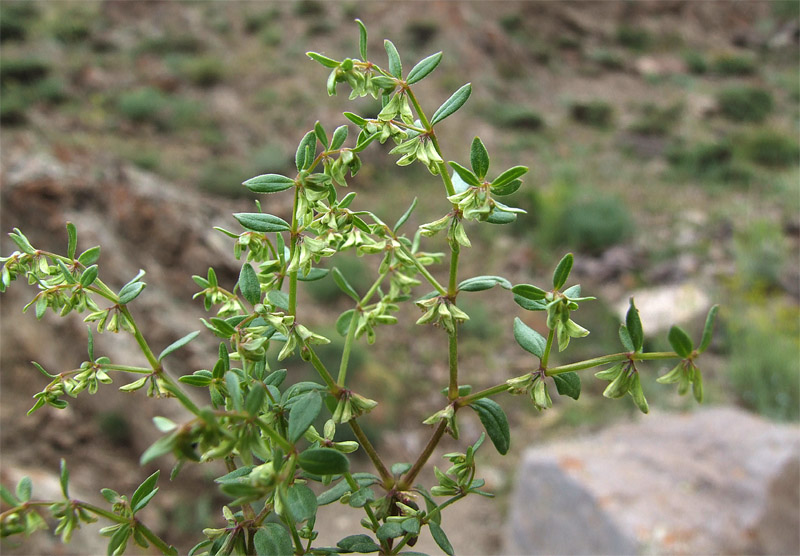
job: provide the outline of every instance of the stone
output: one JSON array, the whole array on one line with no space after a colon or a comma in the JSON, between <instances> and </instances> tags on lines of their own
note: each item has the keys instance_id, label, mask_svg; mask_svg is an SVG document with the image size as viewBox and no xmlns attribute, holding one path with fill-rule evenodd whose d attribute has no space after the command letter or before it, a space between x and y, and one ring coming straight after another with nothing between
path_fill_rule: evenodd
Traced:
<instances>
[{"instance_id":1,"label":"stone","mask_svg":"<svg viewBox=\"0 0 800 556\"><path fill-rule=\"evenodd\" d=\"M509 511L505 554L707 554L730 553L763 554L799 554L800 546L800 426L775 424L735 408L717 408L685 414L650 414L636 423L617 425L586 438L529 449L523 455Z\"/></svg>"},{"instance_id":2,"label":"stone","mask_svg":"<svg viewBox=\"0 0 800 556\"><path fill-rule=\"evenodd\" d=\"M669 329L672 325L690 322L705 315L711 306L711 302L707 293L692 282L686 282L681 284L670 284L637 290L629 295L633 297L646 333L653 333ZM629 296L615 304L615 313L619 315L623 323L629 307ZM680 264L691 265L691 260Z\"/></svg>"}]
</instances>

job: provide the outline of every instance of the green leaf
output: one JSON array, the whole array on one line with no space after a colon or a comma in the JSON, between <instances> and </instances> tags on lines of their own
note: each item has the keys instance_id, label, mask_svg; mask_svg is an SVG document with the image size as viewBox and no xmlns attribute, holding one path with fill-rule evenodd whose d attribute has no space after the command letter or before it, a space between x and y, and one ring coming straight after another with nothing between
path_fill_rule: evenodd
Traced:
<instances>
[{"instance_id":1,"label":"green leaf","mask_svg":"<svg viewBox=\"0 0 800 556\"><path fill-rule=\"evenodd\" d=\"M263 406L266 395L266 390L260 383L256 383L249 390L245 400L245 411L252 416L257 416L260 412Z\"/></svg>"},{"instance_id":2,"label":"green leaf","mask_svg":"<svg viewBox=\"0 0 800 556\"><path fill-rule=\"evenodd\" d=\"M581 381L579 375L575 372L569 371L571 372L560 373L553 376L557 390L560 395L568 396L576 400L579 399L581 391Z\"/></svg>"},{"instance_id":3,"label":"green leaf","mask_svg":"<svg viewBox=\"0 0 800 556\"><path fill-rule=\"evenodd\" d=\"M341 548L345 552L370 553L379 551L380 547L372 538L367 535L361 534L348 536L342 539L337 543L337 547Z\"/></svg>"},{"instance_id":4,"label":"green leaf","mask_svg":"<svg viewBox=\"0 0 800 556\"><path fill-rule=\"evenodd\" d=\"M288 231L292 228L287 222L276 216L268 214L258 213L236 213L232 215L244 228L251 231L268 233L277 232Z\"/></svg>"},{"instance_id":5,"label":"green leaf","mask_svg":"<svg viewBox=\"0 0 800 556\"><path fill-rule=\"evenodd\" d=\"M313 60L317 61L324 66L330 68L338 68L341 63L337 61L315 52L307 52L306 55Z\"/></svg>"},{"instance_id":6,"label":"green leaf","mask_svg":"<svg viewBox=\"0 0 800 556\"><path fill-rule=\"evenodd\" d=\"M368 120L354 113L350 112L344 112L343 115L349 120L358 126L362 128L368 123Z\"/></svg>"},{"instance_id":7,"label":"green leaf","mask_svg":"<svg viewBox=\"0 0 800 556\"><path fill-rule=\"evenodd\" d=\"M470 152L470 160L473 172L475 173L480 180L484 180L488 171L490 163L490 160L487 149L480 139L477 135L472 142Z\"/></svg>"},{"instance_id":8,"label":"green leaf","mask_svg":"<svg viewBox=\"0 0 800 556\"><path fill-rule=\"evenodd\" d=\"M288 429L288 439L293 445L301 438L318 416L322 408L322 399L316 391L311 391L300 396L298 400L293 403L289 416Z\"/></svg>"},{"instance_id":9,"label":"green leaf","mask_svg":"<svg viewBox=\"0 0 800 556\"><path fill-rule=\"evenodd\" d=\"M620 340L623 346L627 351L631 352L636 351L630 335L625 325L620 325L619 334Z\"/></svg>"},{"instance_id":10,"label":"green leaf","mask_svg":"<svg viewBox=\"0 0 800 556\"><path fill-rule=\"evenodd\" d=\"M315 121L314 130L317 140L324 146L326 151L328 149L329 143L327 135L322 125L319 121Z\"/></svg>"},{"instance_id":11,"label":"green leaf","mask_svg":"<svg viewBox=\"0 0 800 556\"><path fill-rule=\"evenodd\" d=\"M246 180L243 184L251 191L257 193L274 193L286 190L294 186L296 181L285 176L277 174L264 174Z\"/></svg>"},{"instance_id":12,"label":"green leaf","mask_svg":"<svg viewBox=\"0 0 800 556\"><path fill-rule=\"evenodd\" d=\"M510 446L510 431L507 418L501 406L492 400L487 398L483 398L476 401L469 405L478 413L479 418L492 442L497 450L501 455L505 455L508 451Z\"/></svg>"},{"instance_id":13,"label":"green leaf","mask_svg":"<svg viewBox=\"0 0 800 556\"><path fill-rule=\"evenodd\" d=\"M467 279L461 282L458 286L458 291L468 291L472 292L486 290L498 285L505 289L509 290L512 289L511 283L503 277L486 275L487 276L479 276Z\"/></svg>"},{"instance_id":14,"label":"green leaf","mask_svg":"<svg viewBox=\"0 0 800 556\"><path fill-rule=\"evenodd\" d=\"M241 269L238 281L239 288L244 298L253 305L255 305L261 301L261 290L259 281L255 271L250 263L245 263Z\"/></svg>"},{"instance_id":15,"label":"green leaf","mask_svg":"<svg viewBox=\"0 0 800 556\"><path fill-rule=\"evenodd\" d=\"M561 288L566 282L573 266L574 258L572 253L567 253L558 264L554 272L553 279L553 287L557 290Z\"/></svg>"},{"instance_id":16,"label":"green leaf","mask_svg":"<svg viewBox=\"0 0 800 556\"><path fill-rule=\"evenodd\" d=\"M681 328L674 324L671 328L668 334L668 339L673 349L680 357L685 358L689 357L694 347L691 339L687 333Z\"/></svg>"},{"instance_id":17,"label":"green leaf","mask_svg":"<svg viewBox=\"0 0 800 556\"><path fill-rule=\"evenodd\" d=\"M186 345L199 335L200 331L195 331L188 334L172 343L164 349L158 357L158 361L160 361L165 357L170 354Z\"/></svg>"},{"instance_id":18,"label":"green leaf","mask_svg":"<svg viewBox=\"0 0 800 556\"><path fill-rule=\"evenodd\" d=\"M543 336L533 329L528 326L516 316L513 325L514 336L518 344L524 349L542 359L546 348L547 341Z\"/></svg>"},{"instance_id":19,"label":"green leaf","mask_svg":"<svg viewBox=\"0 0 800 556\"><path fill-rule=\"evenodd\" d=\"M338 333L343 337L347 336L350 324L355 312L353 308L342 313L337 320L335 326Z\"/></svg>"},{"instance_id":20,"label":"green leaf","mask_svg":"<svg viewBox=\"0 0 800 556\"><path fill-rule=\"evenodd\" d=\"M522 185L522 180L516 179L500 186L491 186L491 194L498 196L505 196L510 195L517 191Z\"/></svg>"},{"instance_id":21,"label":"green leaf","mask_svg":"<svg viewBox=\"0 0 800 556\"><path fill-rule=\"evenodd\" d=\"M60 272L68 284L74 284L78 283L70 271L66 266L60 259L56 259L56 264L59 268Z\"/></svg>"},{"instance_id":22,"label":"green leaf","mask_svg":"<svg viewBox=\"0 0 800 556\"><path fill-rule=\"evenodd\" d=\"M143 282L135 282L126 284L120 291L118 304L123 305L128 304L136 298L147 285Z\"/></svg>"},{"instance_id":23,"label":"green leaf","mask_svg":"<svg viewBox=\"0 0 800 556\"><path fill-rule=\"evenodd\" d=\"M367 486L364 486L352 494L348 503L351 507L358 508L362 508L370 502L375 500L375 494L373 490Z\"/></svg>"},{"instance_id":24,"label":"green leaf","mask_svg":"<svg viewBox=\"0 0 800 556\"><path fill-rule=\"evenodd\" d=\"M107 556L118 556L124 553L128 540L131 534L131 527L129 523L123 523L113 534L109 540L107 551Z\"/></svg>"},{"instance_id":25,"label":"green leaf","mask_svg":"<svg viewBox=\"0 0 800 556\"><path fill-rule=\"evenodd\" d=\"M395 46L390 40L386 39L384 42L384 46L388 56L389 66L389 72L398 79L402 77L402 65L399 54Z\"/></svg>"},{"instance_id":26,"label":"green leaf","mask_svg":"<svg viewBox=\"0 0 800 556\"><path fill-rule=\"evenodd\" d=\"M332 270L332 274L335 282L338 287L345 293L358 303L359 297L357 293L353 287L349 283L339 269L334 267Z\"/></svg>"},{"instance_id":27,"label":"green leaf","mask_svg":"<svg viewBox=\"0 0 800 556\"><path fill-rule=\"evenodd\" d=\"M141 483L132 496L130 501L130 505L134 513L138 511L145 506L150 501L157 491L156 485L161 471L156 471Z\"/></svg>"},{"instance_id":28,"label":"green leaf","mask_svg":"<svg viewBox=\"0 0 800 556\"><path fill-rule=\"evenodd\" d=\"M342 480L337 485L322 493L317 498L318 505L326 505L338 500L345 494L351 491L350 487L346 480ZM370 486L381 481L378 477L369 473L353 473L353 477L360 487Z\"/></svg>"},{"instance_id":29,"label":"green leaf","mask_svg":"<svg viewBox=\"0 0 800 556\"><path fill-rule=\"evenodd\" d=\"M318 505L316 495L307 485L296 483L288 488L287 497L287 504L292 516L296 522L301 522L311 520L316 514Z\"/></svg>"},{"instance_id":30,"label":"green leaf","mask_svg":"<svg viewBox=\"0 0 800 556\"><path fill-rule=\"evenodd\" d=\"M500 188L510 183L518 178L528 172L528 168L524 166L515 166L505 171L496 178L491 184L492 190L496 188Z\"/></svg>"},{"instance_id":31,"label":"green leaf","mask_svg":"<svg viewBox=\"0 0 800 556\"><path fill-rule=\"evenodd\" d=\"M13 507L20 505L20 501L13 495L9 489L4 486L0 484L0 499L10 506Z\"/></svg>"},{"instance_id":32,"label":"green leaf","mask_svg":"<svg viewBox=\"0 0 800 556\"><path fill-rule=\"evenodd\" d=\"M520 285L513 286L511 290L515 295L534 301L544 300L547 292L533 285L525 284L518 284Z\"/></svg>"},{"instance_id":33,"label":"green leaf","mask_svg":"<svg viewBox=\"0 0 800 556\"><path fill-rule=\"evenodd\" d=\"M312 268L305 274L298 272L298 281L304 281L309 282L318 280L324 278L329 273L329 269L317 268Z\"/></svg>"},{"instance_id":34,"label":"green leaf","mask_svg":"<svg viewBox=\"0 0 800 556\"><path fill-rule=\"evenodd\" d=\"M72 222L67 222L66 226L68 235L68 244L67 257L70 259L74 259L76 251L77 243L77 230L75 226Z\"/></svg>"},{"instance_id":35,"label":"green leaf","mask_svg":"<svg viewBox=\"0 0 800 556\"><path fill-rule=\"evenodd\" d=\"M100 252L100 246L94 246L81 253L78 258L78 262L85 266L93 265L99 258Z\"/></svg>"},{"instance_id":36,"label":"green leaf","mask_svg":"<svg viewBox=\"0 0 800 556\"><path fill-rule=\"evenodd\" d=\"M642 324L639 315L639 313L634 304L634 300L631 296L629 309L626 315L626 328L635 351L637 352L642 350L644 338Z\"/></svg>"},{"instance_id":37,"label":"green leaf","mask_svg":"<svg viewBox=\"0 0 800 556\"><path fill-rule=\"evenodd\" d=\"M267 295L267 299L270 303L279 308L288 312L289 302L288 294L277 290L270 290Z\"/></svg>"},{"instance_id":38,"label":"green leaf","mask_svg":"<svg viewBox=\"0 0 800 556\"><path fill-rule=\"evenodd\" d=\"M454 113L463 106L469 97L472 91L470 83L467 83L459 89L437 109L430 122L432 126L441 121Z\"/></svg>"},{"instance_id":39,"label":"green leaf","mask_svg":"<svg viewBox=\"0 0 800 556\"><path fill-rule=\"evenodd\" d=\"M719 309L719 305L714 305L710 309L705 323L700 345L697 352L703 353L709 346L713 336L713 331L717 313Z\"/></svg>"},{"instance_id":40,"label":"green leaf","mask_svg":"<svg viewBox=\"0 0 800 556\"><path fill-rule=\"evenodd\" d=\"M404 536L405 532L400 523L396 522L386 522L380 526L376 532L377 538L381 541Z\"/></svg>"},{"instance_id":41,"label":"green leaf","mask_svg":"<svg viewBox=\"0 0 800 556\"><path fill-rule=\"evenodd\" d=\"M36 251L27 238L18 228L14 228L13 233L10 233L9 236L12 240L24 253L33 255Z\"/></svg>"},{"instance_id":42,"label":"green leaf","mask_svg":"<svg viewBox=\"0 0 800 556\"><path fill-rule=\"evenodd\" d=\"M333 134L330 146L330 150L335 150L340 148L344 143L347 138L349 131L348 125L343 125L336 128Z\"/></svg>"},{"instance_id":43,"label":"green leaf","mask_svg":"<svg viewBox=\"0 0 800 556\"><path fill-rule=\"evenodd\" d=\"M438 52L427 57L422 60L415 65L408 74L406 81L409 85L419 82L433 71L439 64L442 58L442 52Z\"/></svg>"},{"instance_id":44,"label":"green leaf","mask_svg":"<svg viewBox=\"0 0 800 556\"><path fill-rule=\"evenodd\" d=\"M454 550L441 526L432 521L428 523L432 535L435 542L448 556L454 556Z\"/></svg>"},{"instance_id":45,"label":"green leaf","mask_svg":"<svg viewBox=\"0 0 800 556\"><path fill-rule=\"evenodd\" d=\"M151 461L169 453L172 452L177 440L177 433L174 432L157 440L149 447L145 451L140 458L140 464L145 465Z\"/></svg>"},{"instance_id":46,"label":"green leaf","mask_svg":"<svg viewBox=\"0 0 800 556\"><path fill-rule=\"evenodd\" d=\"M239 375L233 371L229 371L225 373L225 380L229 396L231 400L233 408L237 411L241 411L243 407L243 396L241 388Z\"/></svg>"},{"instance_id":47,"label":"green leaf","mask_svg":"<svg viewBox=\"0 0 800 556\"><path fill-rule=\"evenodd\" d=\"M317 140L315 132L312 130L305 135L299 144L296 153L296 166L298 171L304 170L310 167L316 153L316 142Z\"/></svg>"},{"instance_id":48,"label":"green leaf","mask_svg":"<svg viewBox=\"0 0 800 556\"><path fill-rule=\"evenodd\" d=\"M285 556L293 554L294 549L291 537L287 530L277 523L266 523L256 531L253 541L257 556Z\"/></svg>"},{"instance_id":49,"label":"green leaf","mask_svg":"<svg viewBox=\"0 0 800 556\"><path fill-rule=\"evenodd\" d=\"M93 284L97 277L98 273L98 265L91 265L84 270L80 277L79 282L82 288L87 288Z\"/></svg>"},{"instance_id":50,"label":"green leaf","mask_svg":"<svg viewBox=\"0 0 800 556\"><path fill-rule=\"evenodd\" d=\"M31 499L32 491L32 482L29 476L24 476L19 482L16 487L16 495L18 499L22 502L27 502Z\"/></svg>"},{"instance_id":51,"label":"green leaf","mask_svg":"<svg viewBox=\"0 0 800 556\"><path fill-rule=\"evenodd\" d=\"M392 231L396 233L399 229L408 219L413 212L417 205L418 199L415 197L408 209L405 212L398 220L394 226Z\"/></svg>"},{"instance_id":52,"label":"green leaf","mask_svg":"<svg viewBox=\"0 0 800 556\"><path fill-rule=\"evenodd\" d=\"M212 377L200 375L193 374L191 375L185 375L178 378L179 382L187 384L191 386L200 387L206 387L212 383Z\"/></svg>"},{"instance_id":53,"label":"green leaf","mask_svg":"<svg viewBox=\"0 0 800 556\"><path fill-rule=\"evenodd\" d=\"M309 473L317 475L330 475L346 473L349 469L349 461L346 456L336 450L329 448L315 448L306 450L299 455L297 460L300 467Z\"/></svg>"},{"instance_id":54,"label":"green leaf","mask_svg":"<svg viewBox=\"0 0 800 556\"><path fill-rule=\"evenodd\" d=\"M463 181L470 186L474 186L476 187L481 185L481 181L473 172L461 165L453 161L450 161L449 164Z\"/></svg>"},{"instance_id":55,"label":"green leaf","mask_svg":"<svg viewBox=\"0 0 800 556\"><path fill-rule=\"evenodd\" d=\"M359 51L363 61L367 61L367 32L366 28L364 24L359 18L355 20L359 27Z\"/></svg>"}]
</instances>

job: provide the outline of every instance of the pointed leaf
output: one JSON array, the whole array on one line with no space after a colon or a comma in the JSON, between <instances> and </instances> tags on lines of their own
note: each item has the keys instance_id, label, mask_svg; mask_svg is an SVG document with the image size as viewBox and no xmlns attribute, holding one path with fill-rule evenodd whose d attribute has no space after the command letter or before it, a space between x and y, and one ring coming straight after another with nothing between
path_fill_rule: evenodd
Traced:
<instances>
[{"instance_id":1,"label":"pointed leaf","mask_svg":"<svg viewBox=\"0 0 800 556\"><path fill-rule=\"evenodd\" d=\"M369 553L380 551L381 547L375 543L373 539L367 535L363 534L359 534L357 535L352 535L344 538L337 543L337 546L345 552Z\"/></svg>"},{"instance_id":2,"label":"pointed leaf","mask_svg":"<svg viewBox=\"0 0 800 556\"><path fill-rule=\"evenodd\" d=\"M134 282L126 285L120 290L118 304L123 305L128 304L136 298L147 285L143 282Z\"/></svg>"},{"instance_id":3,"label":"pointed leaf","mask_svg":"<svg viewBox=\"0 0 800 556\"><path fill-rule=\"evenodd\" d=\"M627 351L631 352L635 351L635 347L626 326L624 325L620 325L619 334L620 340L623 346Z\"/></svg>"},{"instance_id":4,"label":"pointed leaf","mask_svg":"<svg viewBox=\"0 0 800 556\"><path fill-rule=\"evenodd\" d=\"M469 82L459 89L437 109L431 119L431 125L434 125L451 115L463 106L471 94L472 90Z\"/></svg>"},{"instance_id":5,"label":"pointed leaf","mask_svg":"<svg viewBox=\"0 0 800 556\"><path fill-rule=\"evenodd\" d=\"M440 525L432 521L428 523L432 535L435 542L448 556L454 556L454 550L449 540Z\"/></svg>"},{"instance_id":6,"label":"pointed leaf","mask_svg":"<svg viewBox=\"0 0 800 556\"><path fill-rule=\"evenodd\" d=\"M681 328L676 325L671 327L668 335L668 339L673 349L680 357L685 358L689 357L694 347L691 339L687 333Z\"/></svg>"},{"instance_id":7,"label":"pointed leaf","mask_svg":"<svg viewBox=\"0 0 800 556\"><path fill-rule=\"evenodd\" d=\"M487 398L483 398L476 401L469 405L478 413L479 418L492 442L497 450L501 455L505 455L508 451L510 446L510 431L507 418L501 406L492 400Z\"/></svg>"},{"instance_id":8,"label":"pointed leaf","mask_svg":"<svg viewBox=\"0 0 800 556\"><path fill-rule=\"evenodd\" d=\"M700 353L704 352L710 344L713 336L713 332L716 316L719 309L719 305L714 305L710 309L705 323L700 345L698 349Z\"/></svg>"},{"instance_id":9,"label":"pointed leaf","mask_svg":"<svg viewBox=\"0 0 800 556\"><path fill-rule=\"evenodd\" d=\"M335 326L338 333L343 337L347 336L348 331L351 323L352 318L354 318L355 310L351 309L342 313L337 320Z\"/></svg>"},{"instance_id":10,"label":"pointed leaf","mask_svg":"<svg viewBox=\"0 0 800 556\"><path fill-rule=\"evenodd\" d=\"M63 496L64 495L65 499L69 498L68 490L69 476L69 472L64 459L62 458L60 461L60 485Z\"/></svg>"},{"instance_id":11,"label":"pointed leaf","mask_svg":"<svg viewBox=\"0 0 800 556\"><path fill-rule=\"evenodd\" d=\"M525 284L518 284L520 285L513 286L511 290L515 295L534 301L544 300L547 292L533 285Z\"/></svg>"},{"instance_id":12,"label":"pointed leaf","mask_svg":"<svg viewBox=\"0 0 800 556\"><path fill-rule=\"evenodd\" d=\"M93 265L99 258L100 252L100 246L95 246L84 251L78 258L78 262L85 266Z\"/></svg>"},{"instance_id":13,"label":"pointed leaf","mask_svg":"<svg viewBox=\"0 0 800 556\"><path fill-rule=\"evenodd\" d=\"M490 163L490 160L487 149L480 139L480 138L476 136L471 145L470 156L470 160L473 172L475 173L480 180L484 180L488 171Z\"/></svg>"},{"instance_id":14,"label":"pointed leaf","mask_svg":"<svg viewBox=\"0 0 800 556\"><path fill-rule=\"evenodd\" d=\"M501 188L516 180L521 176L528 172L528 168L524 166L516 166L507 170L498 176L491 184L492 189Z\"/></svg>"},{"instance_id":15,"label":"pointed leaf","mask_svg":"<svg viewBox=\"0 0 800 556\"><path fill-rule=\"evenodd\" d=\"M156 487L157 482L161 471L157 471L143 481L135 491L132 496L130 502L130 506L135 513L146 505L158 489Z\"/></svg>"},{"instance_id":16,"label":"pointed leaf","mask_svg":"<svg viewBox=\"0 0 800 556\"><path fill-rule=\"evenodd\" d=\"M98 273L98 265L91 265L84 270L80 277L79 282L82 288L87 288L93 284L97 277Z\"/></svg>"},{"instance_id":17,"label":"pointed leaf","mask_svg":"<svg viewBox=\"0 0 800 556\"><path fill-rule=\"evenodd\" d=\"M393 43L387 39L384 42L384 46L388 56L389 64L389 71L395 78L402 78L402 64L397 50Z\"/></svg>"},{"instance_id":18,"label":"pointed leaf","mask_svg":"<svg viewBox=\"0 0 800 556\"><path fill-rule=\"evenodd\" d=\"M291 537L289 533L284 527L277 523L266 523L256 531L253 541L257 556L284 556L293 554L294 549Z\"/></svg>"},{"instance_id":19,"label":"pointed leaf","mask_svg":"<svg viewBox=\"0 0 800 556\"><path fill-rule=\"evenodd\" d=\"M200 331L194 331L177 340L165 348L158 357L158 361L161 361L165 357L170 354L186 345L199 335Z\"/></svg>"},{"instance_id":20,"label":"pointed leaf","mask_svg":"<svg viewBox=\"0 0 800 556\"><path fill-rule=\"evenodd\" d=\"M330 150L335 150L340 148L344 143L347 138L349 131L348 125L343 125L336 128L333 134L330 146Z\"/></svg>"},{"instance_id":21,"label":"pointed leaf","mask_svg":"<svg viewBox=\"0 0 800 556\"><path fill-rule=\"evenodd\" d=\"M546 348L547 341L543 336L533 329L528 326L516 316L513 327L514 336L518 344L524 349L542 359Z\"/></svg>"},{"instance_id":22,"label":"pointed leaf","mask_svg":"<svg viewBox=\"0 0 800 556\"><path fill-rule=\"evenodd\" d=\"M241 269L238 282L239 288L244 298L253 305L255 305L261 301L261 290L259 281L256 273L251 264L245 263Z\"/></svg>"},{"instance_id":23,"label":"pointed leaf","mask_svg":"<svg viewBox=\"0 0 800 556\"><path fill-rule=\"evenodd\" d=\"M317 140L324 146L327 151L329 144L327 135L321 123L318 121L315 123L314 130Z\"/></svg>"},{"instance_id":24,"label":"pointed leaf","mask_svg":"<svg viewBox=\"0 0 800 556\"><path fill-rule=\"evenodd\" d=\"M289 416L288 429L288 439L293 445L302 437L318 416L322 408L322 400L319 394L314 390L300 396L298 400L293 403Z\"/></svg>"},{"instance_id":25,"label":"pointed leaf","mask_svg":"<svg viewBox=\"0 0 800 556\"><path fill-rule=\"evenodd\" d=\"M251 191L258 193L274 193L286 190L294 186L296 181L285 176L277 174L264 174L246 180L243 184Z\"/></svg>"},{"instance_id":26,"label":"pointed leaf","mask_svg":"<svg viewBox=\"0 0 800 556\"><path fill-rule=\"evenodd\" d=\"M398 220L393 228L393 232L397 232L401 226L405 223L413 212L417 205L418 199L419 198L415 197L408 209L405 212Z\"/></svg>"},{"instance_id":27,"label":"pointed leaf","mask_svg":"<svg viewBox=\"0 0 800 556\"><path fill-rule=\"evenodd\" d=\"M579 399L581 391L581 381L579 375L575 372L570 371L553 375L557 390L560 395L568 396L576 400Z\"/></svg>"},{"instance_id":28,"label":"pointed leaf","mask_svg":"<svg viewBox=\"0 0 800 556\"><path fill-rule=\"evenodd\" d=\"M18 483L16 487L16 495L18 499L22 502L27 502L31 499L32 491L32 482L29 476L24 476Z\"/></svg>"},{"instance_id":29,"label":"pointed leaf","mask_svg":"<svg viewBox=\"0 0 800 556\"><path fill-rule=\"evenodd\" d=\"M362 61L367 61L367 39L368 37L366 28L364 24L359 18L355 20L359 27L359 50Z\"/></svg>"},{"instance_id":30,"label":"pointed leaf","mask_svg":"<svg viewBox=\"0 0 800 556\"><path fill-rule=\"evenodd\" d=\"M522 185L522 180L516 179L500 186L491 186L491 194L498 196L505 196L510 195L517 191Z\"/></svg>"},{"instance_id":31,"label":"pointed leaf","mask_svg":"<svg viewBox=\"0 0 800 556\"><path fill-rule=\"evenodd\" d=\"M329 269L317 268L312 268L305 274L298 271L298 280L303 281L309 282L318 280L324 278L329 273Z\"/></svg>"},{"instance_id":32,"label":"pointed leaf","mask_svg":"<svg viewBox=\"0 0 800 556\"><path fill-rule=\"evenodd\" d=\"M468 291L472 292L486 290L498 285L500 285L503 289L510 290L512 287L510 282L504 278L499 276L490 276L479 276L467 279L461 282L458 286L458 291Z\"/></svg>"},{"instance_id":33,"label":"pointed leaf","mask_svg":"<svg viewBox=\"0 0 800 556\"><path fill-rule=\"evenodd\" d=\"M318 62L324 66L330 68L338 68L341 63L337 61L318 53L314 52L307 52L306 55L310 58Z\"/></svg>"},{"instance_id":34,"label":"pointed leaf","mask_svg":"<svg viewBox=\"0 0 800 556\"><path fill-rule=\"evenodd\" d=\"M480 186L481 183L479 179L473 172L461 165L453 161L450 161L449 164L463 181L470 186Z\"/></svg>"},{"instance_id":35,"label":"pointed leaf","mask_svg":"<svg viewBox=\"0 0 800 556\"><path fill-rule=\"evenodd\" d=\"M68 244L67 257L70 259L74 259L76 251L77 243L77 230L75 226L72 222L67 222L66 226L68 235Z\"/></svg>"},{"instance_id":36,"label":"pointed leaf","mask_svg":"<svg viewBox=\"0 0 800 556\"><path fill-rule=\"evenodd\" d=\"M287 222L276 216L268 214L258 213L236 213L232 215L244 228L251 231L267 233L288 231L292 228Z\"/></svg>"},{"instance_id":37,"label":"pointed leaf","mask_svg":"<svg viewBox=\"0 0 800 556\"><path fill-rule=\"evenodd\" d=\"M410 85L420 81L432 72L439 64L442 58L442 53L438 52L423 59L414 66L408 74L406 82Z\"/></svg>"},{"instance_id":38,"label":"pointed leaf","mask_svg":"<svg viewBox=\"0 0 800 556\"><path fill-rule=\"evenodd\" d=\"M296 153L295 161L297 170L300 171L307 169L311 164L316 153L316 144L317 138L315 132L312 130L305 135L299 144Z\"/></svg>"},{"instance_id":39,"label":"pointed leaf","mask_svg":"<svg viewBox=\"0 0 800 556\"><path fill-rule=\"evenodd\" d=\"M332 270L332 274L335 282L340 289L358 303L359 297L357 293L354 289L349 283L339 269L334 267Z\"/></svg>"},{"instance_id":40,"label":"pointed leaf","mask_svg":"<svg viewBox=\"0 0 800 556\"><path fill-rule=\"evenodd\" d=\"M229 396L231 400L233 408L237 411L241 411L243 407L243 396L241 388L239 375L233 371L229 371L225 373L225 380Z\"/></svg>"},{"instance_id":41,"label":"pointed leaf","mask_svg":"<svg viewBox=\"0 0 800 556\"><path fill-rule=\"evenodd\" d=\"M639 315L639 313L634 304L634 300L631 296L629 309L626 315L626 327L635 351L641 351L643 345L644 337L642 325Z\"/></svg>"},{"instance_id":42,"label":"pointed leaf","mask_svg":"<svg viewBox=\"0 0 800 556\"><path fill-rule=\"evenodd\" d=\"M572 253L567 253L558 264L554 272L553 279L553 283L554 289L558 290L566 283L572 268L574 259Z\"/></svg>"}]
</instances>

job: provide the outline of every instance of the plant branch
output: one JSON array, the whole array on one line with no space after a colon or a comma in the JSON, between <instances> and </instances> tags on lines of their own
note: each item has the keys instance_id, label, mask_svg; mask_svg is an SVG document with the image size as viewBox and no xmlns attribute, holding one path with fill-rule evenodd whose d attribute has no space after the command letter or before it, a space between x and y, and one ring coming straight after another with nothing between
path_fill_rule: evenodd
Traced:
<instances>
[{"instance_id":1,"label":"plant branch","mask_svg":"<svg viewBox=\"0 0 800 556\"><path fill-rule=\"evenodd\" d=\"M388 469L358 423L356 419L351 419L348 423L361 446L365 451L384 482L384 487L388 489L392 487L394 483L394 477Z\"/></svg>"},{"instance_id":2,"label":"plant branch","mask_svg":"<svg viewBox=\"0 0 800 556\"><path fill-rule=\"evenodd\" d=\"M428 443L412 467L401 480L398 486L399 490L408 490L418 475L438 444L446 429L447 425L446 419L439 422Z\"/></svg>"}]
</instances>

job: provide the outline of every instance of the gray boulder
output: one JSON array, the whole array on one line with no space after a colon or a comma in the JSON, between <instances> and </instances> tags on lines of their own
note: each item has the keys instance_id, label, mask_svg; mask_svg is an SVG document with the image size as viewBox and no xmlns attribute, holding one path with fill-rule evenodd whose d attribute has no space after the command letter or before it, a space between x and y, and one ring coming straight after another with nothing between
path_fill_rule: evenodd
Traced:
<instances>
[{"instance_id":1,"label":"gray boulder","mask_svg":"<svg viewBox=\"0 0 800 556\"><path fill-rule=\"evenodd\" d=\"M652 414L633 424L618 425L587 438L528 449L523 457L511 503L504 554L800 554L800 426L775 424L734 408L720 408L685 414Z\"/></svg>"}]
</instances>

